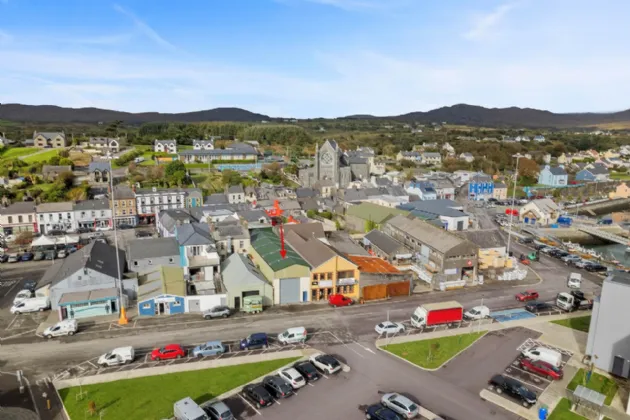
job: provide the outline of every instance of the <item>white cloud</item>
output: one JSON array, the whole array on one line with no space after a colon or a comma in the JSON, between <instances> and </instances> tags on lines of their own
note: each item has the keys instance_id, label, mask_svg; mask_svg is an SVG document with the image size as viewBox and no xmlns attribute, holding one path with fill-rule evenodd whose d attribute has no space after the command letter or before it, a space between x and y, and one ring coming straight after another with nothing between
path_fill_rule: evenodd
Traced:
<instances>
[{"instance_id":1,"label":"white cloud","mask_svg":"<svg viewBox=\"0 0 630 420\"><path fill-rule=\"evenodd\" d=\"M4 31L0 30L0 44L6 44L10 43L13 39L13 37L8 33Z\"/></svg>"},{"instance_id":2,"label":"white cloud","mask_svg":"<svg viewBox=\"0 0 630 420\"><path fill-rule=\"evenodd\" d=\"M145 22L139 18L134 14L130 11L117 4L114 4L114 10L130 19L134 24L135 27L144 35L159 45L163 47L174 51L178 49L175 46L162 37L161 35Z\"/></svg>"},{"instance_id":3,"label":"white cloud","mask_svg":"<svg viewBox=\"0 0 630 420\"><path fill-rule=\"evenodd\" d=\"M516 3L506 3L501 5L500 5L493 10L487 13L477 15L473 20L472 26L464 35L465 38L472 40L480 40L492 37L493 33L502 22L509 12L516 7Z\"/></svg>"}]
</instances>

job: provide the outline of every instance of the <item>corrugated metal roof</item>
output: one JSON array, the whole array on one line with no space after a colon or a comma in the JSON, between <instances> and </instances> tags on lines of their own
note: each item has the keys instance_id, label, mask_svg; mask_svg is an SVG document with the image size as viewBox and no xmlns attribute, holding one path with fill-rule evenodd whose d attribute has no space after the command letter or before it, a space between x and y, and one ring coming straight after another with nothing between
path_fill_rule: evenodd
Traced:
<instances>
[{"instance_id":1,"label":"corrugated metal roof","mask_svg":"<svg viewBox=\"0 0 630 420\"><path fill-rule=\"evenodd\" d=\"M251 238L251 245L256 251L271 268L274 271L278 271L294 265L300 265L308 267L308 263L299 256L289 245L285 243L286 257L283 259L280 254L281 247L280 238L274 234L270 228L268 229L258 229L253 232Z\"/></svg>"},{"instance_id":2,"label":"corrugated metal roof","mask_svg":"<svg viewBox=\"0 0 630 420\"><path fill-rule=\"evenodd\" d=\"M347 211L348 215L354 216L364 220L370 220L378 224L382 223L393 216L400 215L405 215L410 212L407 211L391 208L371 203L363 203L349 207Z\"/></svg>"}]
</instances>

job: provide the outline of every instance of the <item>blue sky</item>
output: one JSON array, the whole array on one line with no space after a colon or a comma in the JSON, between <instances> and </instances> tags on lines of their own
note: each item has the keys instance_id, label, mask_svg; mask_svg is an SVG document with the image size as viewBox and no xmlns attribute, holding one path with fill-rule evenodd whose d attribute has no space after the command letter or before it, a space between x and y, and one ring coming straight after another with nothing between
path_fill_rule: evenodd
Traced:
<instances>
[{"instance_id":1,"label":"blue sky","mask_svg":"<svg viewBox=\"0 0 630 420\"><path fill-rule=\"evenodd\" d=\"M120 0L113 2L98 0L0 0L0 102L103 108L131 111L185 112L224 106L236 106L273 116L299 117L331 117L355 114L393 115L462 103L496 107L516 106L548 109L557 112L622 110L630 107L630 25L625 21L630 14L630 0L285 0Z\"/></svg>"}]
</instances>

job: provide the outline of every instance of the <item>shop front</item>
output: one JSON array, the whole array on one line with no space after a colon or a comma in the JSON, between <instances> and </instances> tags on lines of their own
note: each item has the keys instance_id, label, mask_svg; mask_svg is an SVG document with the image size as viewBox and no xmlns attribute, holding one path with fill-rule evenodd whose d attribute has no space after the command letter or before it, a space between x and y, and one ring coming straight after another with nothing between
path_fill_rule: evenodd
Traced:
<instances>
[{"instance_id":1,"label":"shop front","mask_svg":"<svg viewBox=\"0 0 630 420\"><path fill-rule=\"evenodd\" d=\"M76 292L64 293L61 297L58 304L59 320L72 319L76 319L109 315L118 313L119 307L118 288L109 288L107 289L99 289L91 291Z\"/></svg>"}]
</instances>

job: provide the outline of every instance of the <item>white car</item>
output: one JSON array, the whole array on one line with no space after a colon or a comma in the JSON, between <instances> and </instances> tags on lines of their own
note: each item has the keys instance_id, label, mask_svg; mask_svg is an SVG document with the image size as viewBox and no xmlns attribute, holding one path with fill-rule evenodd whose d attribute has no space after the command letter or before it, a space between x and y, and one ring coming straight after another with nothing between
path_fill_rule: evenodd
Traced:
<instances>
[{"instance_id":1,"label":"white car","mask_svg":"<svg viewBox=\"0 0 630 420\"><path fill-rule=\"evenodd\" d=\"M303 376L294 368L288 368L278 372L278 375L283 379L287 381L294 389L298 389L306 385L306 382Z\"/></svg>"},{"instance_id":2,"label":"white car","mask_svg":"<svg viewBox=\"0 0 630 420\"><path fill-rule=\"evenodd\" d=\"M135 357L135 350L130 346L124 347L116 348L109 352L99 357L97 364L103 367L108 367L125 364L129 363L133 361Z\"/></svg>"},{"instance_id":3,"label":"white car","mask_svg":"<svg viewBox=\"0 0 630 420\"><path fill-rule=\"evenodd\" d=\"M62 259L67 257L68 253L65 249L61 249L63 250L59 250L57 254L57 258Z\"/></svg>"},{"instance_id":4,"label":"white car","mask_svg":"<svg viewBox=\"0 0 630 420\"><path fill-rule=\"evenodd\" d=\"M70 336L74 335L78 330L78 322L74 319L67 319L59 322L52 326L45 329L43 333L43 336L48 339L53 337L65 335Z\"/></svg>"},{"instance_id":5,"label":"white car","mask_svg":"<svg viewBox=\"0 0 630 420\"><path fill-rule=\"evenodd\" d=\"M11 314L19 314L38 311L42 312L46 310L50 309L50 300L46 297L41 298L36 296L35 298L26 299L14 304L10 309Z\"/></svg>"},{"instance_id":6,"label":"white car","mask_svg":"<svg viewBox=\"0 0 630 420\"><path fill-rule=\"evenodd\" d=\"M489 317L490 312L489 308L484 305L485 306L477 306L464 313L464 318L468 320L480 320Z\"/></svg>"},{"instance_id":7,"label":"white car","mask_svg":"<svg viewBox=\"0 0 630 420\"><path fill-rule=\"evenodd\" d=\"M375 326L375 330L379 335L388 334L395 334L404 332L405 328L403 324L389 321L385 321L380 323Z\"/></svg>"},{"instance_id":8,"label":"white car","mask_svg":"<svg viewBox=\"0 0 630 420\"><path fill-rule=\"evenodd\" d=\"M326 373L331 374L339 372L342 368L340 363L332 356L327 354L317 353L310 356L309 361L319 370Z\"/></svg>"}]
</instances>

